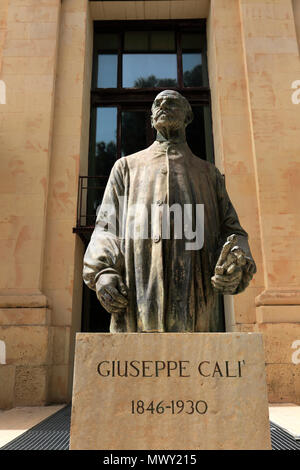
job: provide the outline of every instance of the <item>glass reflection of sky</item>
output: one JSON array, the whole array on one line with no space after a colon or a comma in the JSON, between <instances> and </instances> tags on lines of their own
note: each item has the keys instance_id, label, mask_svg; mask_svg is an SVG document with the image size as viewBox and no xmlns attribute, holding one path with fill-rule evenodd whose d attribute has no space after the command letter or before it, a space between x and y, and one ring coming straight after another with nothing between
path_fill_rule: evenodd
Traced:
<instances>
[{"instance_id":1,"label":"glass reflection of sky","mask_svg":"<svg viewBox=\"0 0 300 470\"><path fill-rule=\"evenodd\" d=\"M117 126L117 107L98 107L97 110L96 133L96 143L103 142L107 144L112 141L116 144Z\"/></svg>"},{"instance_id":2,"label":"glass reflection of sky","mask_svg":"<svg viewBox=\"0 0 300 470\"><path fill-rule=\"evenodd\" d=\"M118 56L115 54L100 54L98 57L98 77L97 88L113 88L117 87L117 64Z\"/></svg>"},{"instance_id":3,"label":"glass reflection of sky","mask_svg":"<svg viewBox=\"0 0 300 470\"><path fill-rule=\"evenodd\" d=\"M173 79L177 80L177 59L176 54L123 54L123 87L135 87L135 81L141 77L145 79L152 75L160 79Z\"/></svg>"},{"instance_id":4,"label":"glass reflection of sky","mask_svg":"<svg viewBox=\"0 0 300 470\"><path fill-rule=\"evenodd\" d=\"M195 67L202 64L202 57L201 53L183 53L182 57L183 67L183 72L190 70L190 71L194 69L194 67Z\"/></svg>"}]
</instances>

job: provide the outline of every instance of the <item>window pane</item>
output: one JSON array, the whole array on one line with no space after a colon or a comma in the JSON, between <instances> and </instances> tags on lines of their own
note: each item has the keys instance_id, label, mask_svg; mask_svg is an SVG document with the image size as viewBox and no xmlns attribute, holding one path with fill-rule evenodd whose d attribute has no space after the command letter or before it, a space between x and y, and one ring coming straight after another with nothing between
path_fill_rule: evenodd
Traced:
<instances>
[{"instance_id":1,"label":"window pane","mask_svg":"<svg viewBox=\"0 0 300 470\"><path fill-rule=\"evenodd\" d=\"M149 49L149 32L147 31L128 31L130 32L125 32L124 39L124 50L127 51L134 51L139 50L148 51Z\"/></svg>"},{"instance_id":2,"label":"window pane","mask_svg":"<svg viewBox=\"0 0 300 470\"><path fill-rule=\"evenodd\" d=\"M152 87L177 86L177 59L176 54L123 54L123 87Z\"/></svg>"},{"instance_id":3,"label":"window pane","mask_svg":"<svg viewBox=\"0 0 300 470\"><path fill-rule=\"evenodd\" d=\"M151 31L150 44L150 49L153 51L157 51L161 50L168 51L175 51L175 33L172 31L153 31L152 33Z\"/></svg>"},{"instance_id":4,"label":"window pane","mask_svg":"<svg viewBox=\"0 0 300 470\"><path fill-rule=\"evenodd\" d=\"M113 33L102 33L95 36L95 45L97 49L106 50L118 50L118 35Z\"/></svg>"},{"instance_id":5,"label":"window pane","mask_svg":"<svg viewBox=\"0 0 300 470\"><path fill-rule=\"evenodd\" d=\"M197 49L201 49L202 39L203 36L199 33L186 33L182 34L182 50Z\"/></svg>"},{"instance_id":6,"label":"window pane","mask_svg":"<svg viewBox=\"0 0 300 470\"><path fill-rule=\"evenodd\" d=\"M117 87L117 78L118 58L117 54L98 54L98 73L97 88L113 88Z\"/></svg>"},{"instance_id":7,"label":"window pane","mask_svg":"<svg viewBox=\"0 0 300 470\"><path fill-rule=\"evenodd\" d=\"M116 159L116 143L117 121L117 107L112 107L104 108L104 107L92 109L92 134L95 135L94 139L93 152L90 153L89 162L89 175L87 195L87 212L86 225L94 225L97 211L102 200L109 173Z\"/></svg>"},{"instance_id":8,"label":"window pane","mask_svg":"<svg viewBox=\"0 0 300 470\"><path fill-rule=\"evenodd\" d=\"M182 53L183 73L183 78L184 86L189 87L198 86L202 86L203 82L202 77L202 57L201 53Z\"/></svg>"},{"instance_id":9,"label":"window pane","mask_svg":"<svg viewBox=\"0 0 300 470\"><path fill-rule=\"evenodd\" d=\"M117 137L117 107L100 107L97 108L96 129L96 146L95 157L96 161L95 170L95 175L99 176L102 175L109 175L112 167L116 159L117 143L116 141Z\"/></svg>"},{"instance_id":10,"label":"window pane","mask_svg":"<svg viewBox=\"0 0 300 470\"><path fill-rule=\"evenodd\" d=\"M193 110L194 118L191 124L187 125L186 132L187 141L193 153L197 156L203 159L206 159L206 150L205 133L204 116L203 112L204 108L202 107L193 107L192 110Z\"/></svg>"},{"instance_id":11,"label":"window pane","mask_svg":"<svg viewBox=\"0 0 300 470\"><path fill-rule=\"evenodd\" d=\"M131 31L125 32L124 39L124 51L143 51L145 52L150 51L175 51L175 33L172 31Z\"/></svg>"},{"instance_id":12,"label":"window pane","mask_svg":"<svg viewBox=\"0 0 300 470\"><path fill-rule=\"evenodd\" d=\"M121 150L122 156L126 156L141 150L147 147L146 133L147 121L149 120L149 116L147 112L143 111L123 111L122 114L122 145Z\"/></svg>"}]
</instances>

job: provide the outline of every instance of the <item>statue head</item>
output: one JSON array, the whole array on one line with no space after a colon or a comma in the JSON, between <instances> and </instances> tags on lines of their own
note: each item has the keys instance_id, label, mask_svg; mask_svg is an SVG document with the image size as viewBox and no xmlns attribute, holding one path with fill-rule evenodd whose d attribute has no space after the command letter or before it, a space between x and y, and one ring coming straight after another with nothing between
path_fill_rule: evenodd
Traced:
<instances>
[{"instance_id":1,"label":"statue head","mask_svg":"<svg viewBox=\"0 0 300 470\"><path fill-rule=\"evenodd\" d=\"M151 112L152 110L151 121L152 127L153 127L160 132L164 129L175 131L177 130L184 129L193 119L193 113L188 100L175 90L164 90L157 95L152 105Z\"/></svg>"}]
</instances>

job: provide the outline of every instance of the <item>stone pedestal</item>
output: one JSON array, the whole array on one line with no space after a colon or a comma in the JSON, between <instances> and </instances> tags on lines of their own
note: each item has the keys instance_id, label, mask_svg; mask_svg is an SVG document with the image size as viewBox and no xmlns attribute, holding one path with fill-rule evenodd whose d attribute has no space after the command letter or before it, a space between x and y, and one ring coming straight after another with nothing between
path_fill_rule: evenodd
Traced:
<instances>
[{"instance_id":1,"label":"stone pedestal","mask_svg":"<svg viewBox=\"0 0 300 470\"><path fill-rule=\"evenodd\" d=\"M70 449L138 450L241 449L270 449L270 438L268 408L263 347L261 334L253 333L185 333L145 334L134 333L116 334L94 334L78 333L76 339L75 365L72 408Z\"/></svg>"}]
</instances>

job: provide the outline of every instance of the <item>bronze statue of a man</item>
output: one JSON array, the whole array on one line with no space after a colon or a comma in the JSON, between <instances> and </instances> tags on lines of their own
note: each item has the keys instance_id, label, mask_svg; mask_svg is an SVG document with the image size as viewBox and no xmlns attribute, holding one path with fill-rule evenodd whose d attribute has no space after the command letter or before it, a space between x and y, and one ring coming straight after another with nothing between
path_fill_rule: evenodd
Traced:
<instances>
[{"instance_id":1,"label":"bronze statue of a man","mask_svg":"<svg viewBox=\"0 0 300 470\"><path fill-rule=\"evenodd\" d=\"M195 156L186 143L185 128L193 119L192 110L187 100L176 91L166 90L157 95L152 106L152 124L157 131L157 138L150 147L127 157L120 158L112 169L92 236L84 258L83 278L86 284L96 291L98 299L111 316L110 332L212 332L221 330L222 321L218 305L219 293L237 294L246 288L257 270L249 248L247 234L240 225L237 215L226 191L223 177L214 165ZM203 208L202 217L203 242L195 248L188 244L185 229L188 224L196 231L198 207ZM171 207L182 208L182 213L175 217ZM165 207L170 208L168 218L163 216ZM170 222L167 231L163 225L166 219ZM176 226L182 221L181 230Z\"/></svg>"}]
</instances>

